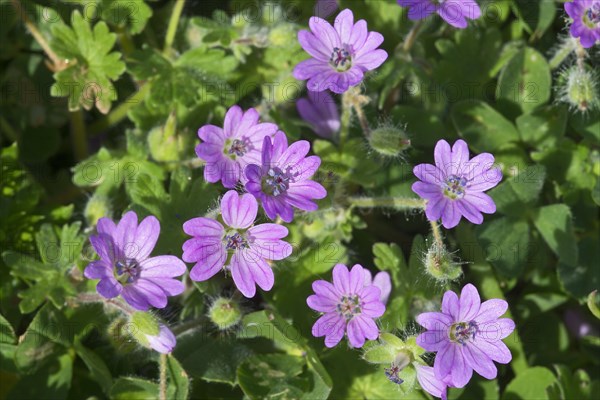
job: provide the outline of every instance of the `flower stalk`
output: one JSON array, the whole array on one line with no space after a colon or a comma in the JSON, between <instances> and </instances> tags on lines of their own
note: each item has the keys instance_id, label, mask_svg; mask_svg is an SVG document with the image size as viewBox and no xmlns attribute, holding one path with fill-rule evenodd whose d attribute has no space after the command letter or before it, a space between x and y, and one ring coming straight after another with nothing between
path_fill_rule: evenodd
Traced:
<instances>
[{"instance_id":1,"label":"flower stalk","mask_svg":"<svg viewBox=\"0 0 600 400\"><path fill-rule=\"evenodd\" d=\"M168 56L170 54L175 37L180 18L185 4L185 0L177 0L174 5L170 18L168 26L167 31L163 53Z\"/></svg>"},{"instance_id":2,"label":"flower stalk","mask_svg":"<svg viewBox=\"0 0 600 400\"><path fill-rule=\"evenodd\" d=\"M167 354L160 354L159 365L159 400L167 400Z\"/></svg>"},{"instance_id":3,"label":"flower stalk","mask_svg":"<svg viewBox=\"0 0 600 400\"><path fill-rule=\"evenodd\" d=\"M421 199L415 198L387 197L382 197L378 198L374 197L360 197L352 197L348 200L351 205L358 208L391 208L399 210L416 210L414 209L422 210L425 206L425 201Z\"/></svg>"}]
</instances>

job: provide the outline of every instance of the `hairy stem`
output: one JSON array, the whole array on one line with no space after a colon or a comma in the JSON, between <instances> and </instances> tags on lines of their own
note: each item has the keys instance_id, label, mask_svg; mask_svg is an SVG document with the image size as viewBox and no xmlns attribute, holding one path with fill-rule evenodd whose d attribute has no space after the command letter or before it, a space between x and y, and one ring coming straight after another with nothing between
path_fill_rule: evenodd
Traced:
<instances>
[{"instance_id":1,"label":"hairy stem","mask_svg":"<svg viewBox=\"0 0 600 400\"><path fill-rule=\"evenodd\" d=\"M393 208L399 210L406 210L423 209L425 205L424 200L416 198L383 197L379 198L371 197L350 197L348 200L351 205L360 208Z\"/></svg>"},{"instance_id":2,"label":"hairy stem","mask_svg":"<svg viewBox=\"0 0 600 400\"><path fill-rule=\"evenodd\" d=\"M59 71L65 68L65 64L61 58L53 51L48 43L42 34L38 29L34 23L28 17L26 12L23 8L20 0L12 0L12 4L16 10L16 11L21 17L25 25L35 40L40 46L46 54L50 59L52 63L52 67L53 71Z\"/></svg>"},{"instance_id":3,"label":"hairy stem","mask_svg":"<svg viewBox=\"0 0 600 400\"><path fill-rule=\"evenodd\" d=\"M552 58L550 59L549 64L551 69L553 70L559 67L562 63L571 53L577 49L578 39L570 38L561 44L559 48Z\"/></svg>"},{"instance_id":4,"label":"hairy stem","mask_svg":"<svg viewBox=\"0 0 600 400\"><path fill-rule=\"evenodd\" d=\"M164 47L163 54L167 55L170 53L175 37L180 18L185 4L185 0L176 0L170 18L167 30Z\"/></svg>"},{"instance_id":5,"label":"hairy stem","mask_svg":"<svg viewBox=\"0 0 600 400\"><path fill-rule=\"evenodd\" d=\"M340 150L342 150L347 139L348 139L351 120L352 114L352 104L350 100L350 96L348 91L342 95L342 104L341 125L339 135L339 146Z\"/></svg>"},{"instance_id":6,"label":"hairy stem","mask_svg":"<svg viewBox=\"0 0 600 400\"><path fill-rule=\"evenodd\" d=\"M167 400L167 354L160 354L159 371L159 400Z\"/></svg>"},{"instance_id":7,"label":"hairy stem","mask_svg":"<svg viewBox=\"0 0 600 400\"><path fill-rule=\"evenodd\" d=\"M402 49L405 53L409 53L415 43L418 36L418 34L421 29L423 25L423 20L418 20L412 27L405 38L404 42L402 42Z\"/></svg>"},{"instance_id":8,"label":"hairy stem","mask_svg":"<svg viewBox=\"0 0 600 400\"><path fill-rule=\"evenodd\" d=\"M431 226L432 234L438 249L444 249L444 244L443 239L439 225L436 221L429 221Z\"/></svg>"}]
</instances>

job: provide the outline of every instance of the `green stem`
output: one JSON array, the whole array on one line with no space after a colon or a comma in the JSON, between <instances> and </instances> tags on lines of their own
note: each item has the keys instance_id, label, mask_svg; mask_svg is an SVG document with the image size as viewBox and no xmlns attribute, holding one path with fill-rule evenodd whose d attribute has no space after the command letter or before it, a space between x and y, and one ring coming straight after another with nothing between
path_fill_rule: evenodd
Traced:
<instances>
[{"instance_id":1,"label":"green stem","mask_svg":"<svg viewBox=\"0 0 600 400\"><path fill-rule=\"evenodd\" d=\"M160 375L159 388L159 400L167 400L167 354L160 354L160 363L159 367L160 367L159 371Z\"/></svg>"},{"instance_id":2,"label":"green stem","mask_svg":"<svg viewBox=\"0 0 600 400\"><path fill-rule=\"evenodd\" d=\"M119 40L123 54L127 57L128 56L135 50L135 46L130 35L126 29L119 27L121 28L117 28L117 32Z\"/></svg>"},{"instance_id":3,"label":"green stem","mask_svg":"<svg viewBox=\"0 0 600 400\"><path fill-rule=\"evenodd\" d=\"M89 131L90 135L96 135L101 132L116 124L126 117L130 108L140 103L145 98L151 87L151 83L147 82L134 94L114 109L107 115L90 126Z\"/></svg>"},{"instance_id":4,"label":"green stem","mask_svg":"<svg viewBox=\"0 0 600 400\"><path fill-rule=\"evenodd\" d=\"M348 200L351 205L360 208L377 208L381 207L386 208L393 208L399 210L406 210L423 209L425 205L424 200L415 198L408 198L386 197L377 198L371 197L350 197Z\"/></svg>"},{"instance_id":5,"label":"green stem","mask_svg":"<svg viewBox=\"0 0 600 400\"><path fill-rule=\"evenodd\" d=\"M83 112L81 109L77 111L70 112L71 126L73 145L75 157L78 161L84 160L88 155L88 149L86 129L83 116Z\"/></svg>"},{"instance_id":6,"label":"green stem","mask_svg":"<svg viewBox=\"0 0 600 400\"><path fill-rule=\"evenodd\" d=\"M361 105L359 103L355 102L353 104L353 108L357 116L365 137L368 137L370 134L370 128L368 122Z\"/></svg>"},{"instance_id":7,"label":"green stem","mask_svg":"<svg viewBox=\"0 0 600 400\"><path fill-rule=\"evenodd\" d=\"M2 131L3 131L10 141L16 142L18 139L19 135L2 115L0 115L0 127Z\"/></svg>"},{"instance_id":8,"label":"green stem","mask_svg":"<svg viewBox=\"0 0 600 400\"><path fill-rule=\"evenodd\" d=\"M402 43L402 49L405 53L409 53L413 46L416 41L419 32L423 25L424 20L420 20L414 24L407 35L405 39Z\"/></svg>"},{"instance_id":9,"label":"green stem","mask_svg":"<svg viewBox=\"0 0 600 400\"><path fill-rule=\"evenodd\" d=\"M171 16L169 22L164 47L163 54L169 55L172 45L174 41L180 17L182 13L185 4L185 0L177 0L173 8Z\"/></svg>"},{"instance_id":10,"label":"green stem","mask_svg":"<svg viewBox=\"0 0 600 400\"><path fill-rule=\"evenodd\" d=\"M577 45L578 39L569 38L562 44L558 50L554 55L549 62L550 68L553 70L559 67L562 63L571 53L577 49Z\"/></svg>"},{"instance_id":11,"label":"green stem","mask_svg":"<svg viewBox=\"0 0 600 400\"><path fill-rule=\"evenodd\" d=\"M438 249L444 249L444 244L443 239L439 225L436 221L429 221L432 230L432 234L435 241Z\"/></svg>"},{"instance_id":12,"label":"green stem","mask_svg":"<svg viewBox=\"0 0 600 400\"><path fill-rule=\"evenodd\" d=\"M350 100L349 90L342 95L342 107L341 124L339 136L339 146L340 150L342 150L347 139L348 139L351 120L352 114L352 104Z\"/></svg>"}]
</instances>

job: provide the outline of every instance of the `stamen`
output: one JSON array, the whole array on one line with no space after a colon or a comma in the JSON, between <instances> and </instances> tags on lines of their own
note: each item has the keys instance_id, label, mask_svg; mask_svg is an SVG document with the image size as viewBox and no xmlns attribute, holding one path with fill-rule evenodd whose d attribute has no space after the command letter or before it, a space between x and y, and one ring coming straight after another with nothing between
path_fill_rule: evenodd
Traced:
<instances>
[{"instance_id":1,"label":"stamen","mask_svg":"<svg viewBox=\"0 0 600 400\"><path fill-rule=\"evenodd\" d=\"M337 71L342 72L347 71L352 65L352 57L350 53L347 49L343 48L334 47L334 48L329 61L330 65L334 67Z\"/></svg>"},{"instance_id":2,"label":"stamen","mask_svg":"<svg viewBox=\"0 0 600 400\"><path fill-rule=\"evenodd\" d=\"M473 341L476 335L479 331L478 326L473 320L469 322L463 322L457 323L451 326L449 333L450 339L455 342L465 345L469 341Z\"/></svg>"},{"instance_id":3,"label":"stamen","mask_svg":"<svg viewBox=\"0 0 600 400\"><path fill-rule=\"evenodd\" d=\"M246 139L242 140L238 139L234 139L228 151L228 154L233 155L240 157L244 156L247 153L249 145L248 141Z\"/></svg>"},{"instance_id":4,"label":"stamen","mask_svg":"<svg viewBox=\"0 0 600 400\"><path fill-rule=\"evenodd\" d=\"M463 198L465 193L465 189L467 184L467 180L463 177L461 177L454 175L450 175L445 182L444 195L448 198L453 200Z\"/></svg>"},{"instance_id":5,"label":"stamen","mask_svg":"<svg viewBox=\"0 0 600 400\"><path fill-rule=\"evenodd\" d=\"M263 178L263 191L273 196L278 196L284 193L288 190L290 181L292 177L287 173L283 172L279 167L273 167L269 169L267 176Z\"/></svg>"},{"instance_id":6,"label":"stamen","mask_svg":"<svg viewBox=\"0 0 600 400\"><path fill-rule=\"evenodd\" d=\"M127 259L123 261L117 261L115 265L117 276L117 280L122 283L131 283L138 279L141 269L137 260L133 259Z\"/></svg>"},{"instance_id":7,"label":"stamen","mask_svg":"<svg viewBox=\"0 0 600 400\"><path fill-rule=\"evenodd\" d=\"M236 231L234 231L225 237L226 249L229 250L235 250L247 248L249 247L248 242L244 235Z\"/></svg>"},{"instance_id":8,"label":"stamen","mask_svg":"<svg viewBox=\"0 0 600 400\"><path fill-rule=\"evenodd\" d=\"M358 295L354 295L350 296L343 296L339 302L336 307L337 312L342 316L348 321L352 319L355 315L359 315L361 312L361 303L360 299Z\"/></svg>"}]
</instances>

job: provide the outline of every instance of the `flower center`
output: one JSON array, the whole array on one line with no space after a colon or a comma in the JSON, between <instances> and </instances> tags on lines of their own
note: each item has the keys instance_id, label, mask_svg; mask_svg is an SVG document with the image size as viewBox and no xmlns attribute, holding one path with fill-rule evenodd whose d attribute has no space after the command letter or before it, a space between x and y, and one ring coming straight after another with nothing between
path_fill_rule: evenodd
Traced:
<instances>
[{"instance_id":1,"label":"flower center","mask_svg":"<svg viewBox=\"0 0 600 400\"><path fill-rule=\"evenodd\" d=\"M468 181L463 177L459 177L455 175L451 175L445 180L444 195L448 198L454 200L463 198L465 193L465 188Z\"/></svg>"},{"instance_id":2,"label":"flower center","mask_svg":"<svg viewBox=\"0 0 600 400\"><path fill-rule=\"evenodd\" d=\"M135 259L128 258L124 261L117 261L115 266L117 275L116 277L119 282L123 284L127 283L131 283L137 280L141 272L141 268L139 264Z\"/></svg>"},{"instance_id":3,"label":"flower center","mask_svg":"<svg viewBox=\"0 0 600 400\"><path fill-rule=\"evenodd\" d=\"M347 296L343 296L339 302L336 307L338 313L342 316L348 321L352 319L355 315L359 315L361 312L361 303L360 299L358 295L351 295Z\"/></svg>"},{"instance_id":4,"label":"flower center","mask_svg":"<svg viewBox=\"0 0 600 400\"><path fill-rule=\"evenodd\" d=\"M343 48L334 47L334 48L329 61L330 65L335 68L338 72L342 72L346 71L351 68L352 64L352 55L347 49Z\"/></svg>"},{"instance_id":5,"label":"flower center","mask_svg":"<svg viewBox=\"0 0 600 400\"><path fill-rule=\"evenodd\" d=\"M229 139L226 143L226 147L229 146L227 153L231 158L240 157L244 156L250 149L251 145L247 139L243 138L242 140L238 139L235 139L231 142Z\"/></svg>"},{"instance_id":6,"label":"flower center","mask_svg":"<svg viewBox=\"0 0 600 400\"><path fill-rule=\"evenodd\" d=\"M590 27L599 26L600 28L600 3L594 3L587 11L585 15L586 15L588 20L589 20L590 24L586 24L592 26Z\"/></svg>"},{"instance_id":7,"label":"flower center","mask_svg":"<svg viewBox=\"0 0 600 400\"><path fill-rule=\"evenodd\" d=\"M236 250L240 249L249 248L248 240L244 235L236 231L233 231L226 235L224 240L226 245L226 250Z\"/></svg>"},{"instance_id":8,"label":"flower center","mask_svg":"<svg viewBox=\"0 0 600 400\"><path fill-rule=\"evenodd\" d=\"M453 324L450 328L449 333L450 340L465 345L467 341L471 340L470 341L474 340L475 336L478 332L478 325L473 321L467 322L462 322Z\"/></svg>"},{"instance_id":9,"label":"flower center","mask_svg":"<svg viewBox=\"0 0 600 400\"><path fill-rule=\"evenodd\" d=\"M291 180L290 174L283 172L280 168L276 167L271 167L269 170L267 175L263 177L262 188L264 192L273 196L278 196L286 192L289 187L289 184Z\"/></svg>"}]
</instances>

